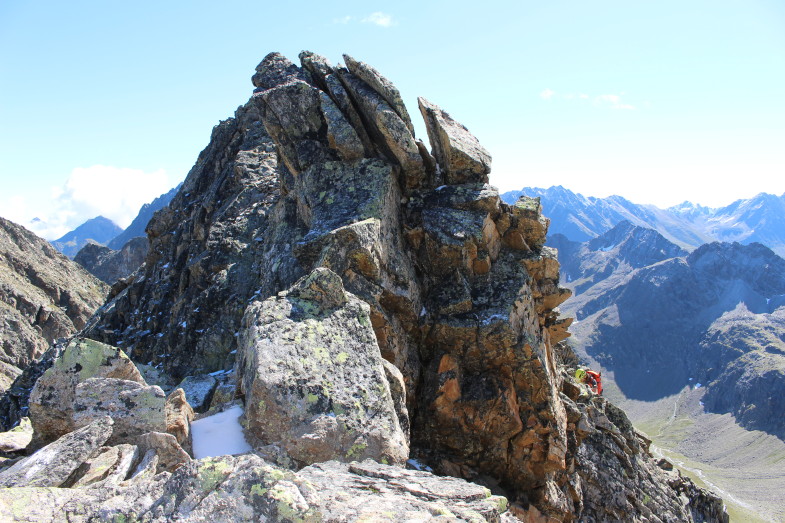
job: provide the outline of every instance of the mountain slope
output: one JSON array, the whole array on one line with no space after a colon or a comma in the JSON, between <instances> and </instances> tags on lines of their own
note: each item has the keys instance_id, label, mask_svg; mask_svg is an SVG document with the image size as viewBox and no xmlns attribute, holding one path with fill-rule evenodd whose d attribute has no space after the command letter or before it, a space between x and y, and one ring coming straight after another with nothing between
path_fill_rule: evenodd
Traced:
<instances>
[{"instance_id":1,"label":"mountain slope","mask_svg":"<svg viewBox=\"0 0 785 523\"><path fill-rule=\"evenodd\" d=\"M148 241L146 237L134 237L117 251L89 241L74 257L74 261L83 267L89 272L107 284L113 284L118 280L129 276L141 266L148 251Z\"/></svg>"},{"instance_id":2,"label":"mountain slope","mask_svg":"<svg viewBox=\"0 0 785 523\"><path fill-rule=\"evenodd\" d=\"M660 248L665 240L652 231L637 234L637 252L661 252L661 259L651 258L648 265L631 263L619 250L606 259L597 252L596 246L617 241L618 229L563 253L573 258L564 265L578 265L584 276L566 284L576 290L576 298L562 307L566 312L574 312L578 320L573 328L580 349L614 373L616 382L625 396L632 399L653 400L676 393L685 386L701 383L707 387L706 407L713 412L732 412L742 425L785 437L785 425L775 413L784 406L778 398L785 389L784 356L785 325L782 320L785 313L785 261L760 244L743 245L716 242L702 246L686 256L667 257L679 253L678 247Z\"/></svg>"},{"instance_id":3,"label":"mountain slope","mask_svg":"<svg viewBox=\"0 0 785 523\"><path fill-rule=\"evenodd\" d=\"M110 220L102 216L98 216L87 221L72 231L68 232L60 238L51 242L60 252L71 258L90 240L103 245L122 232L122 229Z\"/></svg>"},{"instance_id":4,"label":"mountain slope","mask_svg":"<svg viewBox=\"0 0 785 523\"><path fill-rule=\"evenodd\" d=\"M58 252L47 242L26 229L0 217L0 360L1 370L0 389L5 390L12 379L59 338L69 336L85 326L86 322L103 301L108 288L81 267Z\"/></svg>"}]
</instances>

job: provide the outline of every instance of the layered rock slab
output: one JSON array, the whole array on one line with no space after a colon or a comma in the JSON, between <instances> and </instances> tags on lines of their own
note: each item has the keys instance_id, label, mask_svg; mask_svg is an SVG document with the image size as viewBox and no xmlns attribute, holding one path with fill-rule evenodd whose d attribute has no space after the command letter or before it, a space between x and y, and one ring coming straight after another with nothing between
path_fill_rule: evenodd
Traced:
<instances>
[{"instance_id":1,"label":"layered rock slab","mask_svg":"<svg viewBox=\"0 0 785 523\"><path fill-rule=\"evenodd\" d=\"M372 457L392 463L403 463L408 457L408 442L400 426L374 333L371 327L368 305L345 291L340 277L328 269L320 268L297 282L291 289L265 301L251 304L243 320L245 329L241 335L237 371L241 391L245 396L247 430L264 444L278 443L299 463L308 464L334 459L349 461Z\"/></svg>"},{"instance_id":2,"label":"layered rock slab","mask_svg":"<svg viewBox=\"0 0 785 523\"><path fill-rule=\"evenodd\" d=\"M6 521L60 521L91 520L112 521L135 520L155 522L178 521L191 522L214 521L353 521L370 520L401 521L443 519L462 521L517 521L508 511L506 498L492 495L486 488L460 480L378 464L370 461L353 464L329 462L305 468L297 473L279 468L254 455L203 459L189 463L172 474L163 473L143 481L128 480L110 488L61 489L33 487L0 489L0 518Z\"/></svg>"}]
</instances>

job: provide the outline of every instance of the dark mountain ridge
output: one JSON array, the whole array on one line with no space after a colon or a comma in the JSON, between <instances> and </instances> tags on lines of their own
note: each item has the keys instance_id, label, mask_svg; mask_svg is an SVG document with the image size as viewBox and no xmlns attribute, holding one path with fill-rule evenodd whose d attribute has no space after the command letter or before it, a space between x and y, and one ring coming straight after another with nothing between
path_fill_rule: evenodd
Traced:
<instances>
[{"instance_id":1,"label":"dark mountain ridge","mask_svg":"<svg viewBox=\"0 0 785 523\"><path fill-rule=\"evenodd\" d=\"M113 250L118 251L122 249L131 239L138 237L146 237L146 227L155 212L167 206L179 189L181 184L178 184L178 186L154 199L152 202L144 204L137 215L129 226L109 241L106 246Z\"/></svg>"}]
</instances>

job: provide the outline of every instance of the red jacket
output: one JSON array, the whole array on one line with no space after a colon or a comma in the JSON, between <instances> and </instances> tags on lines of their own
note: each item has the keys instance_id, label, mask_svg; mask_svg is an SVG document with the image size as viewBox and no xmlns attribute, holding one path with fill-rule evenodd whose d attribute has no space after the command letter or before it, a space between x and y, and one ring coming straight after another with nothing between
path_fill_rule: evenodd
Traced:
<instances>
[{"instance_id":1,"label":"red jacket","mask_svg":"<svg viewBox=\"0 0 785 523\"><path fill-rule=\"evenodd\" d=\"M590 386L598 395L602 395L602 390L601 374L597 372L591 370L587 370L586 373L587 374L586 381Z\"/></svg>"}]
</instances>

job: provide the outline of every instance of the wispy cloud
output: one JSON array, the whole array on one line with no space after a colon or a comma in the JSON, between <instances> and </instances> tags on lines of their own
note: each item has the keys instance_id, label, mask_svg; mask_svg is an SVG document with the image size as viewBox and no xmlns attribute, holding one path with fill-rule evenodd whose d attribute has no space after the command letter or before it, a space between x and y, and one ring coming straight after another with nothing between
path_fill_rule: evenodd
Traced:
<instances>
[{"instance_id":1,"label":"wispy cloud","mask_svg":"<svg viewBox=\"0 0 785 523\"><path fill-rule=\"evenodd\" d=\"M610 94L602 94L604 95L599 95L594 98L594 105L601 106L607 106L615 109L632 110L636 109L632 104L623 103L620 95Z\"/></svg>"},{"instance_id":2,"label":"wispy cloud","mask_svg":"<svg viewBox=\"0 0 785 523\"><path fill-rule=\"evenodd\" d=\"M347 15L331 19L333 24L342 25L353 24L358 23L374 25L385 28L391 27L398 24L392 15L380 11L376 11L366 16L359 16Z\"/></svg>"},{"instance_id":3,"label":"wispy cloud","mask_svg":"<svg viewBox=\"0 0 785 523\"><path fill-rule=\"evenodd\" d=\"M390 27L396 24L392 16L388 14L383 12L377 11L369 15L361 20L361 22L375 25L383 27Z\"/></svg>"},{"instance_id":4,"label":"wispy cloud","mask_svg":"<svg viewBox=\"0 0 785 523\"><path fill-rule=\"evenodd\" d=\"M550 100L556 93L556 92L548 88L547 88L542 91L541 91L539 95L542 99L546 100Z\"/></svg>"}]
</instances>

